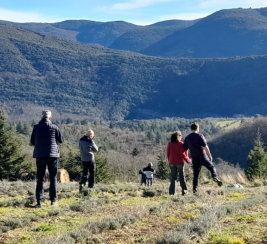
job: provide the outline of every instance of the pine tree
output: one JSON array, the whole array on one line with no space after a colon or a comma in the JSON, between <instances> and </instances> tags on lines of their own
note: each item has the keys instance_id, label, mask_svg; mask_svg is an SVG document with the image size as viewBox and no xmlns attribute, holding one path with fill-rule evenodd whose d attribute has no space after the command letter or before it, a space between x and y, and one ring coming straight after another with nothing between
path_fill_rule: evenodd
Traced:
<instances>
[{"instance_id":1,"label":"pine tree","mask_svg":"<svg viewBox=\"0 0 267 244\"><path fill-rule=\"evenodd\" d=\"M67 148L68 151L67 152L63 151L61 151L61 156L59 161L60 167L65 169L68 171L70 179L75 180L80 180L82 172L83 166L82 168L82 163L79 151L78 150L78 149L75 150L71 148Z\"/></svg>"},{"instance_id":2,"label":"pine tree","mask_svg":"<svg viewBox=\"0 0 267 244\"><path fill-rule=\"evenodd\" d=\"M140 152L136 147L135 147L131 153L131 154L133 157L137 156Z\"/></svg>"},{"instance_id":3,"label":"pine tree","mask_svg":"<svg viewBox=\"0 0 267 244\"><path fill-rule=\"evenodd\" d=\"M167 159L166 152L165 154L163 150L162 149L161 147L159 154L157 156L158 165L158 169L156 173L157 178L164 180L169 179L170 179L170 172L169 165Z\"/></svg>"},{"instance_id":4,"label":"pine tree","mask_svg":"<svg viewBox=\"0 0 267 244\"><path fill-rule=\"evenodd\" d=\"M250 152L247 158L247 168L245 171L246 176L249 180L253 180L257 178L262 179L266 179L267 173L267 156L265 150L264 144L261 138L261 134L259 130L259 128L256 135L256 139L254 141L254 147Z\"/></svg>"},{"instance_id":5,"label":"pine tree","mask_svg":"<svg viewBox=\"0 0 267 244\"><path fill-rule=\"evenodd\" d=\"M108 158L102 155L100 154L102 153L97 153L95 154L96 166L96 175L95 177L96 183L102 182L105 183L110 182L112 180L111 177L111 171L108 162Z\"/></svg>"},{"instance_id":6,"label":"pine tree","mask_svg":"<svg viewBox=\"0 0 267 244\"><path fill-rule=\"evenodd\" d=\"M0 179L17 180L20 171L23 170L23 163L25 156L26 155L22 155L19 142L15 136L15 134L13 130L9 124L8 124L5 112L1 107L0 110Z\"/></svg>"}]
</instances>

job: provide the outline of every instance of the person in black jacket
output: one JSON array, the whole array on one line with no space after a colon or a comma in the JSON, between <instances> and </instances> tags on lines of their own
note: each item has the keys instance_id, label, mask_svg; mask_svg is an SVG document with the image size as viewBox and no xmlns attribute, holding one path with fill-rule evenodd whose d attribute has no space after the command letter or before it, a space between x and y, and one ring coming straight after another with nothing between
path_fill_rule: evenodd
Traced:
<instances>
[{"instance_id":1,"label":"person in black jacket","mask_svg":"<svg viewBox=\"0 0 267 244\"><path fill-rule=\"evenodd\" d=\"M33 158L36 158L37 174L36 196L37 202L36 207L40 208L42 203L43 197L43 184L46 170L46 166L48 166L48 169L50 181L49 195L50 197L51 205L56 205L57 191L57 179L58 159L60 155L59 150L57 143L63 143L64 139L56 125L52 124L51 119L52 119L52 115L51 111L47 110L42 112L42 118L38 124L34 126L31 137L31 143L34 147Z\"/></svg>"}]
</instances>

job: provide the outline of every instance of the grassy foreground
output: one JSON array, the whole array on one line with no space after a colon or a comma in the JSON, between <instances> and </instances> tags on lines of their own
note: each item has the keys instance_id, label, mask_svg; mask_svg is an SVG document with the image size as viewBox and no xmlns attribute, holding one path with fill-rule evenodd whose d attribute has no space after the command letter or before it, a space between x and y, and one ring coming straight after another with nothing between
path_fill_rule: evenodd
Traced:
<instances>
[{"instance_id":1,"label":"grassy foreground","mask_svg":"<svg viewBox=\"0 0 267 244\"><path fill-rule=\"evenodd\" d=\"M190 192L184 196L179 195L168 196L168 183L161 183L157 182L150 188L140 186L136 183L104 185L99 184L92 190L86 189L79 193L77 183L58 184L58 207L51 207L47 198L41 209L34 208L35 200L34 194L35 182L11 182L1 181L0 186L0 243L88 243L105 243L116 244L139 243L180 243L251 244L258 244L267 243L267 200L265 196L264 187L251 187L237 188L224 186L220 188L212 182L201 186L199 195L194 195ZM44 196L48 197L47 189Z\"/></svg>"}]
</instances>

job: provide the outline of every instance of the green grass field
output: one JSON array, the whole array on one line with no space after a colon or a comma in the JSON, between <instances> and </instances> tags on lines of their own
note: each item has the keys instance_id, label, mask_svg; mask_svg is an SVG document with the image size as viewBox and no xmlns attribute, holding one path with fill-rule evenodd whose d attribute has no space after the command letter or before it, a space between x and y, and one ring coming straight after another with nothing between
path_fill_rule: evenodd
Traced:
<instances>
[{"instance_id":1,"label":"green grass field","mask_svg":"<svg viewBox=\"0 0 267 244\"><path fill-rule=\"evenodd\" d=\"M221 121L217 122L216 126L218 126L222 127L227 130L234 129L238 128L241 124L241 120L224 120L226 121Z\"/></svg>"},{"instance_id":2,"label":"green grass field","mask_svg":"<svg viewBox=\"0 0 267 244\"><path fill-rule=\"evenodd\" d=\"M75 183L58 184L58 207L51 207L47 199L39 210L34 207L34 191L35 183L14 182L14 183L4 182L5 186L0 187L0 243L67 243L108 243L112 244L143 243L215 243L219 244L226 243L235 244L262 243L267 237L266 229L267 223L267 200L264 194L264 189L260 187L255 188L249 187L244 189L223 187L220 188L213 183L200 187L200 194L197 196L190 193L184 196L178 195L168 196L168 183L156 183L152 188L142 187L137 184L124 184L98 185L92 190L86 190L79 192ZM44 196L49 197L47 191Z\"/></svg>"}]
</instances>

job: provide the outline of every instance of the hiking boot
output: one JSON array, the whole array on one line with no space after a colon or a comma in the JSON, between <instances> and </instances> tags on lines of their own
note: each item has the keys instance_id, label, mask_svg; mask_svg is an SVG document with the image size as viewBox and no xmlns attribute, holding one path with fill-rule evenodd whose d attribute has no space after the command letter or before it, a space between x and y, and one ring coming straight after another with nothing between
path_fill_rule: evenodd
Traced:
<instances>
[{"instance_id":1,"label":"hiking boot","mask_svg":"<svg viewBox=\"0 0 267 244\"><path fill-rule=\"evenodd\" d=\"M37 208L41 208L42 207L41 203L38 203L33 207Z\"/></svg>"},{"instance_id":2,"label":"hiking boot","mask_svg":"<svg viewBox=\"0 0 267 244\"><path fill-rule=\"evenodd\" d=\"M51 206L55 206L54 207L59 205L56 203L58 202L53 201L52 203L51 201Z\"/></svg>"},{"instance_id":3,"label":"hiking boot","mask_svg":"<svg viewBox=\"0 0 267 244\"><path fill-rule=\"evenodd\" d=\"M216 176L215 178L214 176L213 181L216 182L219 187L221 187L223 184L221 180L219 180Z\"/></svg>"},{"instance_id":4,"label":"hiking boot","mask_svg":"<svg viewBox=\"0 0 267 244\"><path fill-rule=\"evenodd\" d=\"M189 192L187 190L183 190L182 193L183 196L187 194Z\"/></svg>"}]
</instances>

